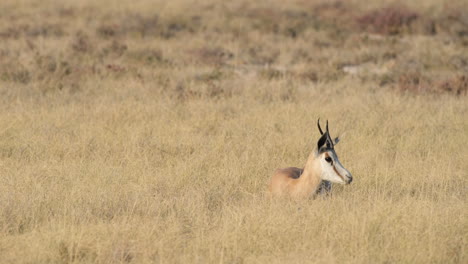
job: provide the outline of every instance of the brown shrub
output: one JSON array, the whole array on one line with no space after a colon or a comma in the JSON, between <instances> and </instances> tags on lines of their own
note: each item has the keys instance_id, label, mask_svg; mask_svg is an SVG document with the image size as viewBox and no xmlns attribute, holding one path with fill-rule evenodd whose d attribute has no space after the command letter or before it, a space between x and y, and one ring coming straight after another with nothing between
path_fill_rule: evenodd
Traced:
<instances>
[{"instance_id":1,"label":"brown shrub","mask_svg":"<svg viewBox=\"0 0 468 264\"><path fill-rule=\"evenodd\" d=\"M203 73L196 74L193 78L194 80L202 82L209 82L218 81L222 79L227 76L227 74L219 69L213 69L215 70Z\"/></svg>"},{"instance_id":2,"label":"brown shrub","mask_svg":"<svg viewBox=\"0 0 468 264\"><path fill-rule=\"evenodd\" d=\"M124 18L114 22L105 22L99 26L96 30L97 35L104 38L112 38L131 35L131 36L148 37L160 37L168 39L176 36L180 32L185 32L194 33L200 28L201 22L201 17L197 16L180 16L164 18L160 18L157 14L146 16L139 14L130 14Z\"/></svg>"},{"instance_id":3,"label":"brown shrub","mask_svg":"<svg viewBox=\"0 0 468 264\"><path fill-rule=\"evenodd\" d=\"M87 53L92 51L93 50L93 46L89 37L85 34L81 32L78 32L75 37L71 45L72 50L79 53Z\"/></svg>"},{"instance_id":4,"label":"brown shrub","mask_svg":"<svg viewBox=\"0 0 468 264\"><path fill-rule=\"evenodd\" d=\"M251 64L264 65L269 65L275 63L278 58L280 54L279 50L275 48L266 46L254 46L256 47L252 47L247 50L247 54L249 58L248 60Z\"/></svg>"},{"instance_id":5,"label":"brown shrub","mask_svg":"<svg viewBox=\"0 0 468 264\"><path fill-rule=\"evenodd\" d=\"M397 85L398 90L404 92L409 92L415 94L425 94L429 93L436 94L446 93L459 96L463 95L467 95L468 91L468 75L461 75L441 80L433 80L428 78L424 76L420 73L406 73L399 76L398 80Z\"/></svg>"},{"instance_id":6,"label":"brown shrub","mask_svg":"<svg viewBox=\"0 0 468 264\"><path fill-rule=\"evenodd\" d=\"M399 76L397 82L397 87L399 91L404 92L409 92L418 94L422 93L426 93L429 92L429 88L428 81L419 73L413 73L409 72L411 73L405 73Z\"/></svg>"},{"instance_id":7,"label":"brown shrub","mask_svg":"<svg viewBox=\"0 0 468 264\"><path fill-rule=\"evenodd\" d=\"M11 70L3 71L0 76L0 80L4 81L8 81L21 83L24 84L28 84L31 80L32 79L31 74L28 70L24 69L15 69Z\"/></svg>"},{"instance_id":8,"label":"brown shrub","mask_svg":"<svg viewBox=\"0 0 468 264\"><path fill-rule=\"evenodd\" d=\"M144 48L144 49L135 50L127 52L126 57L140 63L144 63L146 65L168 65L172 62L170 60L166 58L161 50L157 49Z\"/></svg>"},{"instance_id":9,"label":"brown shrub","mask_svg":"<svg viewBox=\"0 0 468 264\"><path fill-rule=\"evenodd\" d=\"M116 57L120 57L121 56L126 52L128 48L126 44L121 43L115 40L114 41L102 49L102 53L104 56L111 55Z\"/></svg>"},{"instance_id":10,"label":"brown shrub","mask_svg":"<svg viewBox=\"0 0 468 264\"><path fill-rule=\"evenodd\" d=\"M349 21L348 21L354 12L353 7L347 4L343 1L329 1L315 5L313 8L313 12L314 16L316 16L320 18L319 22L321 23L315 26L320 27L333 25L338 26L341 28L346 27Z\"/></svg>"},{"instance_id":11,"label":"brown shrub","mask_svg":"<svg viewBox=\"0 0 468 264\"><path fill-rule=\"evenodd\" d=\"M416 12L412 11L405 7L401 6L393 6L379 9L373 10L357 18L356 20L361 29L369 31L375 33L387 35L399 34L410 26L419 16Z\"/></svg>"},{"instance_id":12,"label":"brown shrub","mask_svg":"<svg viewBox=\"0 0 468 264\"><path fill-rule=\"evenodd\" d=\"M96 29L97 33L99 36L107 38L116 36L119 32L120 34L120 29L118 25L114 24L106 24L100 26Z\"/></svg>"},{"instance_id":13,"label":"brown shrub","mask_svg":"<svg viewBox=\"0 0 468 264\"><path fill-rule=\"evenodd\" d=\"M60 24L36 24L38 25L32 24L13 24L0 32L0 38L9 39L7 38L17 39L21 37L52 37L50 36L57 37L61 37L65 35L65 31Z\"/></svg>"},{"instance_id":14,"label":"brown shrub","mask_svg":"<svg viewBox=\"0 0 468 264\"><path fill-rule=\"evenodd\" d=\"M202 63L212 65L220 65L225 64L226 61L234 57L234 54L229 51L219 47L213 48L203 47L205 48L195 49L191 50L190 52L194 57L196 61Z\"/></svg>"},{"instance_id":15,"label":"brown shrub","mask_svg":"<svg viewBox=\"0 0 468 264\"><path fill-rule=\"evenodd\" d=\"M123 35L130 33L136 33L143 37L150 35L157 35L159 32L159 27L158 23L159 19L158 15L149 16L147 17L137 14L132 14L123 19L121 23L105 23L98 27L96 31L99 36L106 38L115 37Z\"/></svg>"},{"instance_id":16,"label":"brown shrub","mask_svg":"<svg viewBox=\"0 0 468 264\"><path fill-rule=\"evenodd\" d=\"M313 71L307 71L299 74L298 77L302 80L313 82L317 82L319 80L317 72Z\"/></svg>"},{"instance_id":17,"label":"brown shrub","mask_svg":"<svg viewBox=\"0 0 468 264\"><path fill-rule=\"evenodd\" d=\"M25 35L31 37L47 37L51 36L56 37L61 37L66 34L65 33L64 28L63 30L62 25L58 24L41 24L37 25L27 26L27 30L25 31Z\"/></svg>"},{"instance_id":18,"label":"brown shrub","mask_svg":"<svg viewBox=\"0 0 468 264\"><path fill-rule=\"evenodd\" d=\"M457 76L443 81L438 84L437 88L442 91L458 95L467 95L468 91L468 75L460 75L462 76Z\"/></svg>"},{"instance_id":19,"label":"brown shrub","mask_svg":"<svg viewBox=\"0 0 468 264\"><path fill-rule=\"evenodd\" d=\"M441 16L437 18L437 30L441 32L445 32L451 35L462 37L468 36L468 12L466 12L466 8L461 6L455 6L447 5L443 12Z\"/></svg>"},{"instance_id":20,"label":"brown shrub","mask_svg":"<svg viewBox=\"0 0 468 264\"><path fill-rule=\"evenodd\" d=\"M330 12L327 12L328 9L341 8L341 5L334 6L336 5L329 6L324 4L324 5L313 6L309 12L306 8L300 10L292 9L286 9L282 10L278 8L269 7L255 8L248 9L247 11L239 10L239 12L243 12L253 30L257 30L263 33L271 34L275 34L292 38L296 38L302 35L307 30L311 28L316 29L328 26L331 24L336 24L337 17L333 15L333 19L330 15Z\"/></svg>"},{"instance_id":21,"label":"brown shrub","mask_svg":"<svg viewBox=\"0 0 468 264\"><path fill-rule=\"evenodd\" d=\"M123 72L127 70L125 67L117 64L107 64L106 67L107 70L111 72Z\"/></svg>"}]
</instances>

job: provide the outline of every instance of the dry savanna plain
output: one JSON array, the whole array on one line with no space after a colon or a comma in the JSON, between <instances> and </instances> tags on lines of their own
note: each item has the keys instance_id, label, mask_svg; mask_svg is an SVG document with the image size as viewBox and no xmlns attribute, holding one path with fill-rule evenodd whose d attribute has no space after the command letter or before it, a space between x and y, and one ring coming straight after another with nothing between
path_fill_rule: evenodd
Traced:
<instances>
[{"instance_id":1,"label":"dry savanna plain","mask_svg":"<svg viewBox=\"0 0 468 264\"><path fill-rule=\"evenodd\" d=\"M0 5L0 263L468 263L468 18L467 1L324 1L255 1L175 0L171 1L51 0L1 0ZM329 119L332 136L343 135L336 151L342 163L354 176L353 184L333 186L332 196L306 200L270 199L266 192L269 179L276 168L303 165L320 138L315 121Z\"/></svg>"}]
</instances>

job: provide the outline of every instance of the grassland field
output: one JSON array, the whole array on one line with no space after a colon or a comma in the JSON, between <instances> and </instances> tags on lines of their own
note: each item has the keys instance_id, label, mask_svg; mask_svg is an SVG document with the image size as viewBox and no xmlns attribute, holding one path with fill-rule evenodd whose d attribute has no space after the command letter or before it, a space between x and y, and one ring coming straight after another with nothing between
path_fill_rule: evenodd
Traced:
<instances>
[{"instance_id":1,"label":"grassland field","mask_svg":"<svg viewBox=\"0 0 468 264\"><path fill-rule=\"evenodd\" d=\"M284 1L146 0L128 1L94 0L69 1L1 0L0 5L0 263L468 263L468 17L466 0L444 1L427 0L403 1ZM355 176L352 185L333 187L333 196L307 200L271 199L266 195L268 181L276 167L302 166L320 136L315 124L318 117L329 120L331 136L343 136L336 150L342 164Z\"/></svg>"}]
</instances>

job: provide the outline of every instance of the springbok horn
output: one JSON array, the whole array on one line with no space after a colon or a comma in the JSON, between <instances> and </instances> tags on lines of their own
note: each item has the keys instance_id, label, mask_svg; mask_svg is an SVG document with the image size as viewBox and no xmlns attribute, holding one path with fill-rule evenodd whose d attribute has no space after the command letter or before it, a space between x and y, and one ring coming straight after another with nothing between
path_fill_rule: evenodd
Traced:
<instances>
[{"instance_id":1,"label":"springbok horn","mask_svg":"<svg viewBox=\"0 0 468 264\"><path fill-rule=\"evenodd\" d=\"M323 134L323 132L320 126L319 120L320 122L320 117L317 122L318 128L322 136Z\"/></svg>"},{"instance_id":2,"label":"springbok horn","mask_svg":"<svg viewBox=\"0 0 468 264\"><path fill-rule=\"evenodd\" d=\"M331 148L335 147L334 146L333 142L330 136L328 124L328 119L326 122L326 129L328 140L329 143Z\"/></svg>"}]
</instances>

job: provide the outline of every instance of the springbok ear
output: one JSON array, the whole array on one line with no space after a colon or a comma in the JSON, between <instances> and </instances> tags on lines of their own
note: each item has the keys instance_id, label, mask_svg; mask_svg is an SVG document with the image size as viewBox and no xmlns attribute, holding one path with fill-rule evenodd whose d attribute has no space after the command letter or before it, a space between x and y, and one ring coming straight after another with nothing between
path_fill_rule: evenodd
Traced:
<instances>
[{"instance_id":1,"label":"springbok ear","mask_svg":"<svg viewBox=\"0 0 468 264\"><path fill-rule=\"evenodd\" d=\"M336 144L342 140L344 138L346 138L346 133L347 135L346 131L344 132L342 132L339 136L334 139L334 144Z\"/></svg>"},{"instance_id":2,"label":"springbok ear","mask_svg":"<svg viewBox=\"0 0 468 264\"><path fill-rule=\"evenodd\" d=\"M334 140L334 145L338 144L338 143L340 140L339 136L338 138L337 136Z\"/></svg>"}]
</instances>

